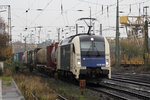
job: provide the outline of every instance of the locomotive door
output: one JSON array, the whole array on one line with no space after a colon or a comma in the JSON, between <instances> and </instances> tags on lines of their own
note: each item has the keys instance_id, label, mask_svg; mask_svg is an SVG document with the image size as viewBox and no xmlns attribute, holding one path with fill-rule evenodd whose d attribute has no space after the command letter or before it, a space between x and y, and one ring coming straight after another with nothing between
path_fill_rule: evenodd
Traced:
<instances>
[{"instance_id":1,"label":"locomotive door","mask_svg":"<svg viewBox=\"0 0 150 100\"><path fill-rule=\"evenodd\" d=\"M71 48L70 44L66 45L61 46L60 51L61 51L60 62L60 69L68 71L70 71L70 60L71 56L70 58L71 54Z\"/></svg>"}]
</instances>

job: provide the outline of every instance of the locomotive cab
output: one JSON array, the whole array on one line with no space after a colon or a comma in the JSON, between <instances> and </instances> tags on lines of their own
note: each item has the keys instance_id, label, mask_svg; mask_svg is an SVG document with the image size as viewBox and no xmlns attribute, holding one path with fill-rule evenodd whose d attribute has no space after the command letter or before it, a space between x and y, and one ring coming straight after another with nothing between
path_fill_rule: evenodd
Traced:
<instances>
[{"instance_id":1,"label":"locomotive cab","mask_svg":"<svg viewBox=\"0 0 150 100\"><path fill-rule=\"evenodd\" d=\"M108 52L105 49L105 39L103 37L92 35L88 36L89 37L85 36L81 36L80 39L80 47L81 63L81 67L86 67L86 69L81 69L80 72L80 78L84 78L83 77L90 79L89 78L95 79L93 78L105 77L107 78L109 73L109 69L108 69L104 67L106 67L110 64L109 60L110 59L105 56L105 52ZM105 69L101 69L104 68L105 68Z\"/></svg>"}]
</instances>

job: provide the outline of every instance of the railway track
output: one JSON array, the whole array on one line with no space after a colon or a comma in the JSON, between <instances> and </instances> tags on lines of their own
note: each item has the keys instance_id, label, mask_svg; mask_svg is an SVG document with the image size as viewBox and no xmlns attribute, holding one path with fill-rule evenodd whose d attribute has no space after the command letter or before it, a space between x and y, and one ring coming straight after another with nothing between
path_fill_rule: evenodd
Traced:
<instances>
[{"instance_id":1,"label":"railway track","mask_svg":"<svg viewBox=\"0 0 150 100\"><path fill-rule=\"evenodd\" d=\"M115 73L117 74L112 74L112 79L110 80L117 81L127 83L138 85L144 87L142 86L149 87L150 89L150 75L148 74L139 74L125 73L123 74L119 73Z\"/></svg>"},{"instance_id":2,"label":"railway track","mask_svg":"<svg viewBox=\"0 0 150 100\"><path fill-rule=\"evenodd\" d=\"M58 99L56 100L69 100L59 94L58 95Z\"/></svg>"},{"instance_id":3,"label":"railway track","mask_svg":"<svg viewBox=\"0 0 150 100\"><path fill-rule=\"evenodd\" d=\"M117 73L111 72L113 73L112 76L113 77L127 77L133 79L133 78L138 79L147 80L145 81L150 81L150 74L143 74L129 73L119 73L115 72Z\"/></svg>"},{"instance_id":4,"label":"railway track","mask_svg":"<svg viewBox=\"0 0 150 100\"><path fill-rule=\"evenodd\" d=\"M129 77L119 76L112 76L112 79L120 79L132 81L143 83L148 84L150 84L150 76L149 79L146 79L134 77L127 76Z\"/></svg>"},{"instance_id":5,"label":"railway track","mask_svg":"<svg viewBox=\"0 0 150 100\"><path fill-rule=\"evenodd\" d=\"M139 75L135 74L137 75L133 74L114 74L113 73L112 78L117 79L121 79L133 81L144 83L150 84L150 76L146 75Z\"/></svg>"},{"instance_id":6,"label":"railway track","mask_svg":"<svg viewBox=\"0 0 150 100\"><path fill-rule=\"evenodd\" d=\"M99 85L98 87L87 87L90 89L97 92L100 92L107 95L111 98L117 99L128 100L150 100L150 81L149 83L150 76L145 74L146 75L140 75L124 74L113 74L111 80L107 80L107 79L102 81ZM146 76L147 79L142 79Z\"/></svg>"},{"instance_id":7,"label":"railway track","mask_svg":"<svg viewBox=\"0 0 150 100\"><path fill-rule=\"evenodd\" d=\"M102 93L111 97L112 98L116 99L127 100L127 98L125 97L123 97L118 94L113 93L109 91L108 91L105 89L99 88L101 89L93 88L90 87L90 89L88 86L88 89L98 92Z\"/></svg>"},{"instance_id":8,"label":"railway track","mask_svg":"<svg viewBox=\"0 0 150 100\"><path fill-rule=\"evenodd\" d=\"M101 84L97 87L88 87L88 89L98 92L104 93L106 95L110 96L110 97L115 99L130 100L144 100L142 99L146 100L150 100L150 95L149 97L148 92L147 94L145 93L143 94L142 92L138 93L140 92L136 92L130 89L127 89L126 87L126 90L124 86L124 88L116 85L109 84L103 83L99 83Z\"/></svg>"},{"instance_id":9,"label":"railway track","mask_svg":"<svg viewBox=\"0 0 150 100\"><path fill-rule=\"evenodd\" d=\"M142 83L141 81L132 80L125 78L113 78L110 80L117 81L128 83L139 85L143 86L150 87L150 84L146 83Z\"/></svg>"},{"instance_id":10,"label":"railway track","mask_svg":"<svg viewBox=\"0 0 150 100\"><path fill-rule=\"evenodd\" d=\"M129 75L141 77L142 76L146 77L150 77L150 73L137 73L139 74L135 73L127 72L128 73L123 73L114 71L113 73L112 71L112 75Z\"/></svg>"},{"instance_id":11,"label":"railway track","mask_svg":"<svg viewBox=\"0 0 150 100\"><path fill-rule=\"evenodd\" d=\"M105 80L98 85L98 87L92 87L88 86L87 88L94 91L102 93L105 95L109 96L109 98L125 100L150 100L150 94L149 96L150 92L150 85L146 83L138 82L135 80L130 80L130 78L129 77L125 77L122 75L114 75L112 79L110 80ZM56 100L68 100L60 95L58 95L58 99ZM45 77L45 75L41 75L44 77ZM141 88L141 86L143 87L145 88ZM148 87L149 89L147 89Z\"/></svg>"}]
</instances>

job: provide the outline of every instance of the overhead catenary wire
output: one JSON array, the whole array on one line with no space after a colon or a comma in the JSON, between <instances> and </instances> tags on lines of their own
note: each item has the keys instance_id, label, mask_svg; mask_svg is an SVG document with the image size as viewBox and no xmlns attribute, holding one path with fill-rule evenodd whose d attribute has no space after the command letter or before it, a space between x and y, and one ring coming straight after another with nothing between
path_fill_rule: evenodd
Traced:
<instances>
[{"instance_id":1,"label":"overhead catenary wire","mask_svg":"<svg viewBox=\"0 0 150 100\"><path fill-rule=\"evenodd\" d=\"M115 4L107 5L107 9L106 7L107 11L108 15L109 13L108 11L109 7L110 7L116 4L115 2ZM62 12L65 13L69 11L70 10L72 9L69 9ZM54 21L55 21L61 16L59 16L57 17L56 18ZM68 24L68 18L66 16L66 20ZM122 1L124 0L120 0L120 2ZM79 1L80 1L81 0L79 0ZM104 6L105 6L105 5L104 4ZM105 9L104 8L104 10L105 10ZM32 21L32 23L33 23L33 22Z\"/></svg>"},{"instance_id":2,"label":"overhead catenary wire","mask_svg":"<svg viewBox=\"0 0 150 100\"><path fill-rule=\"evenodd\" d=\"M65 10L65 12L63 8L63 14L64 14L68 13L66 12L73 11L71 10L80 5L80 3L79 3L77 3L77 4L70 8ZM50 23L55 24L53 23L61 17L63 16L60 14ZM66 15L64 15L64 16L65 16Z\"/></svg>"},{"instance_id":3,"label":"overhead catenary wire","mask_svg":"<svg viewBox=\"0 0 150 100\"><path fill-rule=\"evenodd\" d=\"M41 14L38 14L30 24L29 26L31 26L40 16L45 10L52 2L54 0L50 0L42 10L40 13Z\"/></svg>"},{"instance_id":4,"label":"overhead catenary wire","mask_svg":"<svg viewBox=\"0 0 150 100\"><path fill-rule=\"evenodd\" d=\"M114 4L113 6L114 3L109 5L110 4L100 4L100 2L97 3L97 2L93 5L100 6L98 5L103 5L103 15L101 14L102 12L101 8L94 12L98 12L96 13L98 14L94 15L95 13L92 14L92 16L96 16L98 18L104 17L109 18L105 16L108 15L111 17L112 14L113 16L113 14L115 10L114 11L111 9L115 9L116 8ZM150 0L146 0L146 1L143 0L143 1L135 3L125 4L124 5L123 3L119 5L121 6L125 6L123 7L128 6L128 10L130 5L131 5L132 10L132 14L134 12L133 8L135 8L132 6L137 5L139 6L139 16L142 12L142 7L144 4L144 2L149 2ZM64 19L66 24L68 24L70 20L70 18L69 13L70 15L69 11L73 11L73 10L75 11L72 7L68 9L66 10L67 9L63 9ZM43 12L42 10L41 13L40 13L38 18L36 18L37 16L33 19L31 21L31 25L29 27L33 26L33 25L35 22L40 16L40 14L44 13ZM58 21L57 22L59 21L57 19L61 17L62 17L61 13L60 15L56 16L52 22L53 22L52 24L51 21L49 23L53 25L54 23L54 22ZM31 9L29 10L35 10L37 9L33 9L31 8L33 4L30 4L29 8ZM91 2L93 1L87 0L77 0L80 1L86 1ZM79 7L78 4L74 7ZM43 10L45 11L49 10L47 9ZM87 3L90 4L94 4L92 3ZM109 13L108 11L107 9L109 9ZM123 1L121 0L120 0L120 2ZM60 26L55 26L58 27ZM59 11L60 13L60 10ZM138 13L138 10L137 11Z\"/></svg>"},{"instance_id":5,"label":"overhead catenary wire","mask_svg":"<svg viewBox=\"0 0 150 100\"><path fill-rule=\"evenodd\" d=\"M16 15L18 14L12 13L12 15L16 17L13 18L18 18L16 19L20 21L18 22L21 26L24 22L25 25L25 21L27 19L22 18L23 17ZM21 19L25 19L23 20ZM12 21L13 21L13 20L12 19ZM16 27L16 26L15 25L15 27Z\"/></svg>"},{"instance_id":6,"label":"overhead catenary wire","mask_svg":"<svg viewBox=\"0 0 150 100\"><path fill-rule=\"evenodd\" d=\"M144 3L150 2L150 0L146 0L146 1L139 2L128 4L123 4L119 6L123 6L134 5L138 5Z\"/></svg>"},{"instance_id":7,"label":"overhead catenary wire","mask_svg":"<svg viewBox=\"0 0 150 100\"><path fill-rule=\"evenodd\" d=\"M146 0L146 1L139 2L128 4L120 4L120 6L124 6L133 5L138 5L140 2L140 4L145 3L150 1L150 0ZM108 5L101 4L88 1L84 0L78 0L78 1L92 4L92 5L96 5L103 6L101 5L105 6L108 6ZM110 4L109 6L113 6L114 4ZM121 2L123 0L118 1ZM116 5L116 2L115 4Z\"/></svg>"},{"instance_id":8,"label":"overhead catenary wire","mask_svg":"<svg viewBox=\"0 0 150 100\"><path fill-rule=\"evenodd\" d=\"M61 4L60 9L61 7L60 11L61 9L61 14L63 21L64 24L67 24L65 23L69 24L69 22L67 18L67 15L64 15L63 6L62 0L61 0ZM66 14L67 14L67 13L66 12Z\"/></svg>"},{"instance_id":9,"label":"overhead catenary wire","mask_svg":"<svg viewBox=\"0 0 150 100\"><path fill-rule=\"evenodd\" d=\"M28 5L27 10L25 10L26 15L26 19L25 17L23 21L25 21L25 26L26 24L25 28L26 30L28 26L29 28L37 19L41 14L41 13L37 16L36 17L31 23L29 27L27 21L28 21L27 16L27 12L28 14L29 10L38 10L36 9L31 9L31 8L35 2L35 0L34 0L30 6L29 2L28 0ZM44 11L53 0L51 0L51 1L47 3L45 7L43 8L43 12ZM12 9L19 10L23 10L25 9L19 8L14 8ZM20 20L22 16L14 15L15 16L19 18L20 16ZM20 24L22 24L21 22ZM41 10L41 12L42 12L42 11ZM14 14L14 13L13 12L13 14ZM18 13L17 12L17 14L18 14ZM22 19L23 19L23 18L22 17ZM18 19L17 18L17 20L18 20ZM15 25L15 27L16 27L16 26Z\"/></svg>"},{"instance_id":10,"label":"overhead catenary wire","mask_svg":"<svg viewBox=\"0 0 150 100\"><path fill-rule=\"evenodd\" d=\"M128 4L129 7L129 11L130 13L128 15L131 14L131 11L132 13L135 13L135 11L137 11L137 13L139 13L139 17L141 15L141 4L143 4L144 5L144 3L146 3L149 2L150 0L146 0L147 1L139 2L139 4L137 5L136 6L138 6L138 8L137 9L139 9L139 11L136 10L132 10L132 5L135 6L135 3ZM96 18L100 18L100 15L102 17L102 14L97 14ZM105 12L103 14L105 14L107 12L107 8L104 9L104 11L101 12ZM113 12L110 11L109 14ZM122 12L125 13L124 11L121 12L122 13ZM110 9L112 10L113 8ZM123 6L120 6L123 7ZM114 9L115 9L115 6ZM107 13L108 16L108 13ZM137 4L137 3L136 3ZM134 8L134 7L133 8ZM143 9L144 10L144 9ZM133 12L134 11L134 12ZM144 12L144 11L143 11ZM99 12L100 13L100 12ZM104 17L104 16L103 17ZM108 17L107 18L108 18Z\"/></svg>"},{"instance_id":11,"label":"overhead catenary wire","mask_svg":"<svg viewBox=\"0 0 150 100\"><path fill-rule=\"evenodd\" d=\"M111 7L116 5L116 3L108 5L100 4L88 1L84 0L77 0L79 1L92 4L94 5L98 5L102 6L102 10L97 12L92 15L93 16L99 14L100 12L102 16L103 15L105 10L106 10L107 13L107 8L110 8ZM135 5L139 5L140 4L149 2L150 0L148 0L144 1L135 3L127 4L121 4L118 6L128 6L131 5L129 6ZM118 1L121 2L125 0L123 0ZM106 8L104 8L105 6Z\"/></svg>"},{"instance_id":12,"label":"overhead catenary wire","mask_svg":"<svg viewBox=\"0 0 150 100\"><path fill-rule=\"evenodd\" d=\"M84 0L79 0L77 1L88 3L89 4L102 6L103 5L104 6L113 6L114 4L110 4L111 5L106 4L106 5L105 4L101 4L88 1ZM124 0L120 0L120 2L122 1ZM115 2L115 4L115 6L116 4Z\"/></svg>"},{"instance_id":13,"label":"overhead catenary wire","mask_svg":"<svg viewBox=\"0 0 150 100\"><path fill-rule=\"evenodd\" d=\"M109 8L114 5L112 4L108 5L104 5L103 3L103 5L108 7ZM150 1L150 0L145 0L147 1L139 2L141 3ZM84 1L86 0L78 0L80 1ZM97 2L95 5L99 5ZM130 4L133 5L135 5L135 3ZM64 13L68 11L67 9L65 12L64 10ZM87 2L89 2L89 1L85 1ZM34 22L33 20L32 24ZM89 3L92 4L94 3ZM136 4L138 4L137 2ZM121 3L121 0L120 1ZM106 7L106 9L107 9L107 8ZM104 8L104 10L105 10L105 9ZM92 16L93 16L93 15L92 14ZM36 18L35 17L35 19L36 19Z\"/></svg>"},{"instance_id":14,"label":"overhead catenary wire","mask_svg":"<svg viewBox=\"0 0 150 100\"><path fill-rule=\"evenodd\" d=\"M99 11L97 14L99 13L98 17L97 18L101 16L104 14L105 13L107 13L108 16L108 6L104 8L104 10ZM131 14L132 10L132 6L131 5L133 4L134 5L136 4L134 3L131 4L128 4L129 8L129 11ZM144 4L146 2L150 1L150 0L146 0L148 1L140 2L141 5L141 3ZM139 7L139 15L140 13L140 5ZM100 16L100 12L102 12L102 14ZM112 5L110 6L115 6L116 5ZM137 7L139 5L138 3ZM102 6L103 8L103 5ZM116 7L114 7L114 8L115 8ZM112 11L112 8L111 9ZM111 13L112 13L112 12L111 11Z\"/></svg>"},{"instance_id":15,"label":"overhead catenary wire","mask_svg":"<svg viewBox=\"0 0 150 100\"><path fill-rule=\"evenodd\" d=\"M106 6L106 8L103 8L102 11L99 11L91 15L93 16L98 14L102 12L104 12L101 14L104 14L105 9L107 13L107 7L109 7L109 8L116 5L118 3L113 3L115 4L106 5L102 5L102 7ZM123 0L118 1L121 2L125 0Z\"/></svg>"}]
</instances>

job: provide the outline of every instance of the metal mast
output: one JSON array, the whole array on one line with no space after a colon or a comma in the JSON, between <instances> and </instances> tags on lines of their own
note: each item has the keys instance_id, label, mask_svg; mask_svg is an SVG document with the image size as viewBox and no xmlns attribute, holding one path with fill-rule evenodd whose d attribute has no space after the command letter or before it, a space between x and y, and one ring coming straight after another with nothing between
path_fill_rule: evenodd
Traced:
<instances>
[{"instance_id":1,"label":"metal mast","mask_svg":"<svg viewBox=\"0 0 150 100\"><path fill-rule=\"evenodd\" d=\"M12 29L11 24L11 9L9 4L8 6L8 24L9 28L8 29L9 37L9 41L11 44L12 46L12 40L11 27Z\"/></svg>"},{"instance_id":2,"label":"metal mast","mask_svg":"<svg viewBox=\"0 0 150 100\"><path fill-rule=\"evenodd\" d=\"M119 67L120 63L120 58L119 60L120 56L120 52L119 41L119 34L120 36L119 31L119 0L117 0L117 4L116 13L116 51L115 64L116 67Z\"/></svg>"},{"instance_id":3,"label":"metal mast","mask_svg":"<svg viewBox=\"0 0 150 100\"><path fill-rule=\"evenodd\" d=\"M149 50L148 43L148 36L149 38L148 33L148 19L147 10L149 7L147 6L145 7L144 7L146 10L146 18L144 26L144 62L147 67L148 63L148 59L150 59L148 57L149 52L148 48Z\"/></svg>"}]
</instances>

